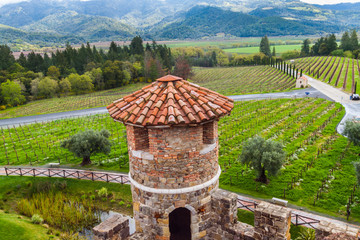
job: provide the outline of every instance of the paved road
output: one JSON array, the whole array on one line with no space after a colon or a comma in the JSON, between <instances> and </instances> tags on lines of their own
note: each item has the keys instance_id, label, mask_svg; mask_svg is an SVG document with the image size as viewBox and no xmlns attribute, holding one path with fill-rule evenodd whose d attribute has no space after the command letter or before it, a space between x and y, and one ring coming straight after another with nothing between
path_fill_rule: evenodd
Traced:
<instances>
[{"instance_id":1,"label":"paved road","mask_svg":"<svg viewBox=\"0 0 360 240\"><path fill-rule=\"evenodd\" d=\"M22 117L8 119L4 119L0 120L0 126L6 126L8 125L13 126L17 126L20 124L26 124L30 123L39 122L49 121L66 118L73 117L88 115L106 113L107 109L104 107L98 107L100 108L95 108L80 110L64 112L47 114ZM297 98L306 97L305 92L309 92L309 97L322 98L326 99L331 100L331 99L314 88L310 88L308 89L296 90L289 92L270 93L262 94L258 94L240 95L228 96L236 101L251 100L267 99L286 98L292 98L296 97Z\"/></svg>"},{"instance_id":2,"label":"paved road","mask_svg":"<svg viewBox=\"0 0 360 240\"><path fill-rule=\"evenodd\" d=\"M50 121L60 119L71 117L75 117L79 116L90 115L95 114L106 113L107 111L106 107L98 107L100 108L95 108L87 109L72 111L55 113L47 114L37 115L22 117L15 118L5 119L0 120L0 126L12 125L16 126L20 124L24 124L38 122Z\"/></svg>"}]
</instances>

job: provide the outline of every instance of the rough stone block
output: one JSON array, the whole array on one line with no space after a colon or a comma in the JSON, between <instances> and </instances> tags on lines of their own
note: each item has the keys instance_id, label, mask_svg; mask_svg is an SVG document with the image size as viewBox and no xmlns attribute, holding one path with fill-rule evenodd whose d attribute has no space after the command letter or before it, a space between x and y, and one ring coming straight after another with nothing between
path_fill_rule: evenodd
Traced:
<instances>
[{"instance_id":1,"label":"rough stone block","mask_svg":"<svg viewBox=\"0 0 360 240\"><path fill-rule=\"evenodd\" d=\"M129 219L126 217L120 214L116 214L93 228L93 232L95 236L95 239L100 240L109 240L107 239L116 240L121 240L126 239L129 235Z\"/></svg>"}]
</instances>

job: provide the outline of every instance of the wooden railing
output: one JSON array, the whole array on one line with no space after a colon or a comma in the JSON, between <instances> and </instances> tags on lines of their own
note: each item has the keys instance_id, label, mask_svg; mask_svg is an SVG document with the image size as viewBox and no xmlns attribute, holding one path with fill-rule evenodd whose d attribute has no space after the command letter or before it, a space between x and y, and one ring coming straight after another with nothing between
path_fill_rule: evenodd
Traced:
<instances>
[{"instance_id":1,"label":"wooden railing","mask_svg":"<svg viewBox=\"0 0 360 240\"><path fill-rule=\"evenodd\" d=\"M63 169L49 168L33 168L5 167L6 176L22 176L45 177L52 177L67 178L87 180L108 182L124 184L130 184L129 176L127 174L113 173L102 172L82 170ZM291 217L292 224L297 225L305 225L308 227L315 229L314 224L317 224L321 221L302 215L293 213ZM258 204L260 204L255 201L250 201L239 198L237 202L238 204L238 209L243 209L254 212Z\"/></svg>"},{"instance_id":2,"label":"wooden railing","mask_svg":"<svg viewBox=\"0 0 360 240\"><path fill-rule=\"evenodd\" d=\"M5 171L7 176L22 176L45 177L52 177L69 178L87 180L96 181L100 181L116 183L125 184L130 184L129 178L127 174L109 173L100 172L83 170L61 169L47 168L11 168L5 167Z\"/></svg>"},{"instance_id":3,"label":"wooden railing","mask_svg":"<svg viewBox=\"0 0 360 240\"><path fill-rule=\"evenodd\" d=\"M291 217L291 221L293 225L297 226L301 225L305 225L309 228L311 228L316 229L316 227L314 225L319 223L321 221L319 220L302 215L294 213L292 213ZM249 211L254 212L258 204L260 204L255 201L249 201L242 199L238 198L237 202L238 204L238 209L243 209Z\"/></svg>"}]
</instances>

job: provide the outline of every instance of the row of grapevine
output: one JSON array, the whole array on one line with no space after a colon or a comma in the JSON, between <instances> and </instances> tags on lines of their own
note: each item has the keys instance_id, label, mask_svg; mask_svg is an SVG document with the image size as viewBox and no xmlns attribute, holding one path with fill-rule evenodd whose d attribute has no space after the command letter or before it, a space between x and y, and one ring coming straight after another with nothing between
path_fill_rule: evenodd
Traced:
<instances>
[{"instance_id":1,"label":"row of grapevine","mask_svg":"<svg viewBox=\"0 0 360 240\"><path fill-rule=\"evenodd\" d=\"M148 84L149 83L139 83L137 84L130 84L124 87L120 88L96 92L82 95L48 99L34 101L27 104L21 106L0 111L0 119L34 115L68 111L90 108L107 106L109 104L113 101L133 92Z\"/></svg>"},{"instance_id":2,"label":"row of grapevine","mask_svg":"<svg viewBox=\"0 0 360 240\"><path fill-rule=\"evenodd\" d=\"M199 84L204 87L215 90L220 93L226 95L231 95L255 93L281 91L285 91L295 87L295 79L279 70L268 66L254 66L250 67L242 67L220 68L195 68L194 75L191 79L192 82Z\"/></svg>"},{"instance_id":3,"label":"row of grapevine","mask_svg":"<svg viewBox=\"0 0 360 240\"><path fill-rule=\"evenodd\" d=\"M347 139L337 134L335 130L344 113L342 105L321 99L305 98L303 99L281 99L261 101L248 101L236 102L232 114L220 120L219 125L219 139L220 143L219 162L223 171L220 180L223 187L242 192L273 197L281 197L302 205L319 207L335 213L339 211L343 213L343 207L351 200L352 215L360 218L360 204L358 207L358 192L353 191L356 180L352 164L357 158L360 148L349 145ZM101 168L122 171L126 171L128 167L128 161L125 129L122 124L113 122L107 114L53 121L0 129L2 136L0 140L0 164L21 165L42 165L49 162L58 162L62 164L77 165L82 161L59 145L62 140L86 128L99 129L106 128L112 133L111 138L113 149L109 156L98 155L93 158L93 162ZM279 176L270 177L270 183L266 185L255 182L256 174L253 169L243 165L238 161L244 141L256 135L260 135L267 139L279 141L284 144L287 155L285 164Z\"/></svg>"},{"instance_id":4,"label":"row of grapevine","mask_svg":"<svg viewBox=\"0 0 360 240\"><path fill-rule=\"evenodd\" d=\"M303 70L307 74L334 86L340 88L345 91L350 93L354 93L356 89L356 83L360 83L360 64L358 59L352 59L348 58L331 56L325 57L312 57L302 58L295 60L295 67Z\"/></svg>"}]
</instances>

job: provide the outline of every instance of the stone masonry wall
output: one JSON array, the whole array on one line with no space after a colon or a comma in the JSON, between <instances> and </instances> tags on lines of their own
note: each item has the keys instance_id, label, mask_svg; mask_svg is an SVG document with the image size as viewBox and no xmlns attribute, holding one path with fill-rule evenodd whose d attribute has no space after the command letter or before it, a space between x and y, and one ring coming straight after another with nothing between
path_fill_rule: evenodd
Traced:
<instances>
[{"instance_id":1,"label":"stone masonry wall","mask_svg":"<svg viewBox=\"0 0 360 240\"><path fill-rule=\"evenodd\" d=\"M120 214L116 214L93 228L94 238L96 240L125 240L130 235L129 232L129 221L128 217L126 217Z\"/></svg>"},{"instance_id":2,"label":"stone masonry wall","mask_svg":"<svg viewBox=\"0 0 360 240\"><path fill-rule=\"evenodd\" d=\"M217 121L214 121L207 123L203 125L203 142L206 144L210 144L214 143L214 140L216 140L218 136L218 123Z\"/></svg>"},{"instance_id":3,"label":"stone masonry wall","mask_svg":"<svg viewBox=\"0 0 360 240\"><path fill-rule=\"evenodd\" d=\"M328 221L320 221L319 225L316 230L316 240L321 240L328 236L332 235L333 234L338 234L342 233L348 235L350 240L351 239L358 240L359 229L350 226L327 222Z\"/></svg>"},{"instance_id":4,"label":"stone masonry wall","mask_svg":"<svg viewBox=\"0 0 360 240\"><path fill-rule=\"evenodd\" d=\"M211 180L219 171L218 160L218 139L213 139L213 144L203 144L203 125L191 127L148 128L149 142L149 152L139 151L134 151L132 146L134 146L134 140L128 133L129 148L130 170L131 177L137 182L148 187L166 189L175 189L195 186ZM215 128L218 124L213 124Z\"/></svg>"},{"instance_id":5,"label":"stone masonry wall","mask_svg":"<svg viewBox=\"0 0 360 240\"><path fill-rule=\"evenodd\" d=\"M288 208L272 204L265 202L261 202L255 210L255 228L254 237L256 240L267 239L290 240L291 211Z\"/></svg>"},{"instance_id":6,"label":"stone masonry wall","mask_svg":"<svg viewBox=\"0 0 360 240\"><path fill-rule=\"evenodd\" d=\"M220 240L227 239L250 240L254 240L253 236L254 234L254 227L250 225L243 223L237 221L237 195L233 193L223 190L218 189L212 196L213 227L211 228L209 237L207 238L210 239Z\"/></svg>"},{"instance_id":7,"label":"stone masonry wall","mask_svg":"<svg viewBox=\"0 0 360 240\"><path fill-rule=\"evenodd\" d=\"M208 187L188 193L180 194L156 194L143 191L132 186L134 219L136 224L136 232L148 234L148 239L159 239L166 240L170 239L169 220L169 214L177 208L182 207L187 208L191 213L191 228L193 239L202 239L210 234L209 229L212 225L212 213L211 196L218 188L218 181L216 183Z\"/></svg>"},{"instance_id":8,"label":"stone masonry wall","mask_svg":"<svg viewBox=\"0 0 360 240\"><path fill-rule=\"evenodd\" d=\"M128 125L126 125L127 133L128 144L130 148L130 149L137 150L144 150L148 151L149 147L149 142L148 129L146 128L136 127Z\"/></svg>"}]
</instances>

